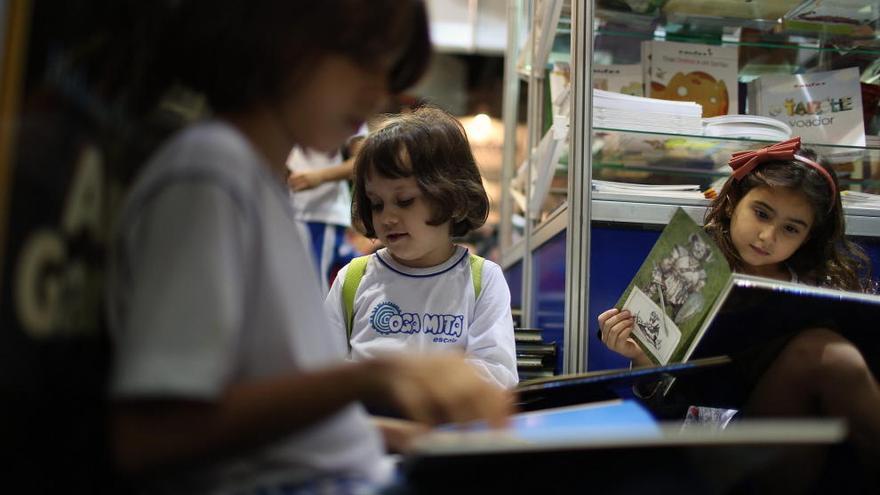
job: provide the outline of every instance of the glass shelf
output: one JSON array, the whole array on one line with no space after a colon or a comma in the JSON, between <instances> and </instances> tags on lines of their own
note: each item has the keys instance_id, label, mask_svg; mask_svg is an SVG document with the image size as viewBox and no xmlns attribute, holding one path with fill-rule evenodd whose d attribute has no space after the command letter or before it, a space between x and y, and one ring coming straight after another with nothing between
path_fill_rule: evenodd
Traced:
<instances>
[{"instance_id":1,"label":"glass shelf","mask_svg":"<svg viewBox=\"0 0 880 495\"><path fill-rule=\"evenodd\" d=\"M817 29L807 29L782 19L783 15L799 2L793 2L789 5L775 1L740 2L738 6L731 2L718 3L689 1L656 1L637 4L620 0L602 0L597 2L598 6L594 20L594 64L638 64L639 43L646 40L669 41L739 48L739 82L748 82L764 74L792 74L839 69L846 67L858 67L863 75L862 82L873 83L880 81L880 20L860 26L853 34L843 35L832 32L839 24L820 25ZM725 14L724 9L742 8L743 13L771 12L773 16L767 19L756 19L757 14L740 17L713 16L708 13ZM864 7L876 12L880 11L880 2L866 2ZM649 14L629 11L629 5L652 10Z\"/></svg>"},{"instance_id":2,"label":"glass shelf","mask_svg":"<svg viewBox=\"0 0 880 495\"><path fill-rule=\"evenodd\" d=\"M737 33L742 29L757 32L771 40L781 37L804 37L820 44L826 43L858 45L866 42L876 44L880 37L880 6L875 2L866 2L848 14L836 13L872 21L859 24L854 18L852 23L805 21L791 18L787 15L799 4L799 0L757 0L742 2L717 2L690 0L659 0L635 3L624 0L597 0L595 20L597 27L605 23L621 27L623 31L645 33L651 28L662 40L666 35L675 36L677 41L688 41L679 37L694 37L696 42L705 42L707 36ZM833 8L836 2L829 1L823 6ZM836 6L843 7L843 1Z\"/></svg>"},{"instance_id":3,"label":"glass shelf","mask_svg":"<svg viewBox=\"0 0 880 495\"><path fill-rule=\"evenodd\" d=\"M597 127L593 129L593 162L594 178L598 179L651 184L678 183L696 183L706 187L730 174L726 164L733 152L759 148L772 142L757 139L714 137L695 135L669 134ZM804 143L805 147L815 152L820 159L832 164L838 174L842 188L876 193L880 192L880 146L874 145L868 147L842 146L818 143Z\"/></svg>"},{"instance_id":4,"label":"glass shelf","mask_svg":"<svg viewBox=\"0 0 880 495\"><path fill-rule=\"evenodd\" d=\"M683 32L679 33L659 30L651 32L636 32L605 28L601 26L595 31L596 36L605 36L623 38L632 38L642 40L661 40L759 48L774 49L822 51L838 54L880 56L880 38L874 37L867 39L848 39L850 47L838 39L831 40L818 38L798 33L768 33L757 31L747 31L743 33L749 38L744 41L741 37L743 32L733 33L693 33Z\"/></svg>"},{"instance_id":5,"label":"glass shelf","mask_svg":"<svg viewBox=\"0 0 880 495\"><path fill-rule=\"evenodd\" d=\"M744 149L750 149L777 142L774 140L766 140L749 138L729 137L721 137L690 134L684 134L662 133L619 128L593 127L594 132L619 133L626 133L630 134L661 137L665 139L674 138L697 139L709 142L717 142L742 143L733 151L738 151ZM828 143L813 143L804 141L803 146L812 149L821 155L823 152L828 155L833 154L837 149L840 154L843 150L856 151L862 151L866 153L873 152L880 153L880 144L874 144L867 146L836 145Z\"/></svg>"}]
</instances>

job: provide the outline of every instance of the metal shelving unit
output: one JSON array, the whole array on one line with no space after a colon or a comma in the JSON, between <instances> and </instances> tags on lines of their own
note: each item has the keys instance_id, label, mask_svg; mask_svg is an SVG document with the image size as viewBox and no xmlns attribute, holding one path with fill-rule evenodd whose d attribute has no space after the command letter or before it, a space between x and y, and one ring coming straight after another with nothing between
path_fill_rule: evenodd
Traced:
<instances>
[{"instance_id":1,"label":"metal shelving unit","mask_svg":"<svg viewBox=\"0 0 880 495\"><path fill-rule=\"evenodd\" d=\"M501 232L502 266L519 275L522 325L534 326L539 313L535 304L539 284L546 274L535 263L535 255L552 243L565 243L563 357L561 372L586 372L591 335L591 248L596 240L590 225L595 222L658 231L679 206L700 222L709 201L692 201L593 193L588 186L594 177L644 182L676 180L709 183L724 176L723 169L664 168L655 163L632 164L619 161L606 143L636 139L688 139L697 148L715 149L715 160L725 161L722 154L764 145L760 140L714 138L702 136L660 135L625 129L592 128L592 67L598 50L648 39L698 43L715 42L767 54L796 50L796 59L803 70L826 70L845 60L862 67L873 59L880 60L880 35L864 36L856 40L832 33L788 31L780 19L722 17L712 15L711 2L703 2L709 15L657 10L647 13L611 11L612 2L571 0L512 0L509 4L509 36L505 78L504 115L506 137L515 134L522 95L526 96L527 153L517 149L513 139L505 140ZM546 33L552 29L558 46L567 37L570 74L568 123L567 162L552 165L550 191L566 191L564 196L551 192L554 202L531 204L536 173L548 173L540 167L540 143L546 135L550 65L543 57L549 52L553 62L567 57L548 48ZM842 174L842 187L880 191L880 146L869 143L864 147L848 147L857 154L854 167L861 167L860 173ZM847 234L880 242L880 209L846 207ZM811 143L820 156L849 148L825 143ZM758 0L753 7L759 13L776 7ZM741 69L740 78L753 77L751 64L746 74ZM868 6L880 12L880 1L868 2ZM880 33L880 22L874 22L874 32Z\"/></svg>"}]
</instances>

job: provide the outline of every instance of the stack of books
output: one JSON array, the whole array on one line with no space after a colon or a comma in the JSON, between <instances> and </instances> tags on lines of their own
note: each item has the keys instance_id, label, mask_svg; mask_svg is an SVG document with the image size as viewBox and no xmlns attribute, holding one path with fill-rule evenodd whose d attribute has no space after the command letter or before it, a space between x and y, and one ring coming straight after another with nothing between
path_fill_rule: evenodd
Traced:
<instances>
[{"instance_id":1,"label":"stack of books","mask_svg":"<svg viewBox=\"0 0 880 495\"><path fill-rule=\"evenodd\" d=\"M674 101L628 95L595 89L593 89L593 126L601 128L626 129L637 131L677 134L702 135L702 107L699 103Z\"/></svg>"},{"instance_id":2,"label":"stack of books","mask_svg":"<svg viewBox=\"0 0 880 495\"><path fill-rule=\"evenodd\" d=\"M706 199L704 193L700 191L700 186L695 184L670 184L662 185L636 184L599 180L594 179L592 182L592 189L594 192L603 193L600 197L609 197L618 195L627 196L639 196L651 198L657 198L661 197L668 198L702 200Z\"/></svg>"},{"instance_id":3,"label":"stack of books","mask_svg":"<svg viewBox=\"0 0 880 495\"><path fill-rule=\"evenodd\" d=\"M846 190L841 192L841 197L844 207L866 208L880 209L880 195L857 191Z\"/></svg>"},{"instance_id":4,"label":"stack of books","mask_svg":"<svg viewBox=\"0 0 880 495\"><path fill-rule=\"evenodd\" d=\"M554 375L557 357L557 347L555 342L545 343L540 329L532 328L515 328L515 340L518 374L521 381L549 377Z\"/></svg>"}]
</instances>

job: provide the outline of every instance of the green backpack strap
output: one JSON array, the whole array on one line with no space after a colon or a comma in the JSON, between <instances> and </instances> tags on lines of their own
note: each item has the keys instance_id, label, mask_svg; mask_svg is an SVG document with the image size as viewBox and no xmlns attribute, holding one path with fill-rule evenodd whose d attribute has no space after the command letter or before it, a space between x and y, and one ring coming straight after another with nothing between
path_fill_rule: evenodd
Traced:
<instances>
[{"instance_id":1,"label":"green backpack strap","mask_svg":"<svg viewBox=\"0 0 880 495\"><path fill-rule=\"evenodd\" d=\"M350 341L352 331L354 314L353 307L355 295L365 271L367 263L371 255L365 255L353 259L349 264L343 284L342 291L343 304L345 316L347 335L348 340Z\"/></svg>"},{"instance_id":2,"label":"green backpack strap","mask_svg":"<svg viewBox=\"0 0 880 495\"><path fill-rule=\"evenodd\" d=\"M478 299L481 291L482 275L482 269L485 259L479 256L472 254L471 253L469 259L475 296L475 300Z\"/></svg>"},{"instance_id":3,"label":"green backpack strap","mask_svg":"<svg viewBox=\"0 0 880 495\"><path fill-rule=\"evenodd\" d=\"M353 325L354 312L353 309L355 295L365 271L367 263L371 255L367 255L353 259L348 266L343 284L342 291L343 304L346 324L347 336L350 342ZM481 291L482 277L482 269L485 259L470 253L469 260L475 296L475 300L478 299Z\"/></svg>"}]
</instances>

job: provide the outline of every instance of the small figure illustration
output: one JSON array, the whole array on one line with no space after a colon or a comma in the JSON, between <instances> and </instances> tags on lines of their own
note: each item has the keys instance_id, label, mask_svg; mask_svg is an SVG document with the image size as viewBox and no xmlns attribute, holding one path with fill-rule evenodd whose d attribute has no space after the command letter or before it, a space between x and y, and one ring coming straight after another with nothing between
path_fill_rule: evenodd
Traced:
<instances>
[{"instance_id":1,"label":"small figure illustration","mask_svg":"<svg viewBox=\"0 0 880 495\"><path fill-rule=\"evenodd\" d=\"M663 341L660 336L661 318L656 311L651 311L647 322L642 318L640 313L635 314L635 323L638 328L644 335L654 348L658 350L662 347Z\"/></svg>"},{"instance_id":2,"label":"small figure illustration","mask_svg":"<svg viewBox=\"0 0 880 495\"><path fill-rule=\"evenodd\" d=\"M702 310L704 300L700 292L705 285L707 277L705 265L711 258L711 251L706 241L696 234L691 234L688 238L688 244L684 246L680 245L674 246L668 255L661 259L652 270L651 283L647 291L650 297L658 303L663 302L662 306L674 320L676 324L680 324L690 317Z\"/></svg>"}]
</instances>

